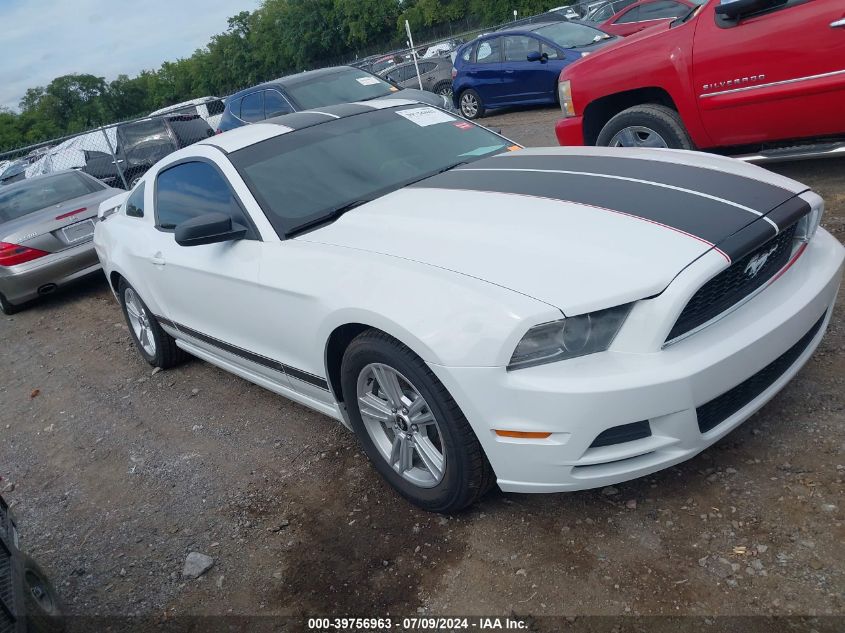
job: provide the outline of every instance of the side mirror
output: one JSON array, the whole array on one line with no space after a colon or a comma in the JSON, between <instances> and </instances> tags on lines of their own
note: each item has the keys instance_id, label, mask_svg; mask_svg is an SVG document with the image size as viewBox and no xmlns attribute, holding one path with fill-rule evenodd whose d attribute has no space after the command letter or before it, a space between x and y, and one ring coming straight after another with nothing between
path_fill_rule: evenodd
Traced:
<instances>
[{"instance_id":1,"label":"side mirror","mask_svg":"<svg viewBox=\"0 0 845 633\"><path fill-rule=\"evenodd\" d=\"M246 236L248 229L236 223L227 215L215 212L196 217L181 223L175 228L175 240L181 246L196 246L242 239Z\"/></svg>"},{"instance_id":2,"label":"side mirror","mask_svg":"<svg viewBox=\"0 0 845 633\"><path fill-rule=\"evenodd\" d=\"M783 4L785 0L732 0L732 1L720 4L715 7L715 13L719 16L729 19L737 19L750 14Z\"/></svg>"},{"instance_id":3,"label":"side mirror","mask_svg":"<svg viewBox=\"0 0 845 633\"><path fill-rule=\"evenodd\" d=\"M532 62L541 61L543 57L543 53L542 55L539 51L532 51L527 54L527 61Z\"/></svg>"}]
</instances>

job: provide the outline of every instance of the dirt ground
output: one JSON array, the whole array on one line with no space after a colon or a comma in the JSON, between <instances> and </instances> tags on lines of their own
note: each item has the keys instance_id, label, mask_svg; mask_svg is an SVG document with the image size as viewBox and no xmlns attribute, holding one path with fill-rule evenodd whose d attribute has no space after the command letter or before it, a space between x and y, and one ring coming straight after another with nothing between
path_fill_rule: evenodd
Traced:
<instances>
[{"instance_id":1,"label":"dirt ground","mask_svg":"<svg viewBox=\"0 0 845 633\"><path fill-rule=\"evenodd\" d=\"M543 620L543 616L631 615L695 616L754 615L845 616L845 455L845 331L842 294L827 335L814 357L785 390L752 419L705 453L677 467L603 491L537 496L495 493L461 516L448 518L417 511L393 493L368 464L352 435L331 420L197 360L173 370L153 374L134 349L121 314L102 278L94 277L54 295L16 316L0 318L3 377L0 388L0 489L18 514L23 544L49 570L71 614L83 616L278 615L324 615L515 614L531 618L536 629L558 630L574 620ZM845 160L774 165L773 170L808 183L827 199L824 226L845 242ZM554 144L555 109L492 116L484 122L527 145ZM193 550L214 557L214 568L195 581L181 576L186 555Z\"/></svg>"}]
</instances>

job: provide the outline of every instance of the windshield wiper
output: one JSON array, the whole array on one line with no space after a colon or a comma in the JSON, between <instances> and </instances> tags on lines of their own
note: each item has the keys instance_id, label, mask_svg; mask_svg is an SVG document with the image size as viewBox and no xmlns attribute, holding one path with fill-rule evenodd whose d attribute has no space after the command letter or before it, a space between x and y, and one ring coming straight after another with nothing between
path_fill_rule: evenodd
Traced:
<instances>
[{"instance_id":1,"label":"windshield wiper","mask_svg":"<svg viewBox=\"0 0 845 633\"><path fill-rule=\"evenodd\" d=\"M406 181L401 187L405 187L446 172L456 168L460 166L467 164L472 161L461 161L454 163L435 171L427 174L421 177L410 181Z\"/></svg>"},{"instance_id":2,"label":"windshield wiper","mask_svg":"<svg viewBox=\"0 0 845 633\"><path fill-rule=\"evenodd\" d=\"M354 200L333 209L327 212L319 217L297 226L284 234L286 238L293 237L321 225L334 221L347 212L373 200L373 198L363 198Z\"/></svg>"}]
</instances>

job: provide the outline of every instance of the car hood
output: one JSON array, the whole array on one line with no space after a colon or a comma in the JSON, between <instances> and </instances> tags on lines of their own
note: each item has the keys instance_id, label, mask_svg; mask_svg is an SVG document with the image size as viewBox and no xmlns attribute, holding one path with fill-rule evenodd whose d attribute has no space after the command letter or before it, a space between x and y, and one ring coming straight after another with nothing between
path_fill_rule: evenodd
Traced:
<instances>
[{"instance_id":1,"label":"car hood","mask_svg":"<svg viewBox=\"0 0 845 633\"><path fill-rule=\"evenodd\" d=\"M505 287L554 306L568 316L610 307L658 294L688 265L714 248L730 262L775 234L774 223L765 216L807 189L801 184L738 161L686 151L592 148L551 148L513 152L483 159L417 183L355 209L332 224L302 236L297 239L384 254L439 267ZM751 224L762 229L749 231Z\"/></svg>"}]
</instances>

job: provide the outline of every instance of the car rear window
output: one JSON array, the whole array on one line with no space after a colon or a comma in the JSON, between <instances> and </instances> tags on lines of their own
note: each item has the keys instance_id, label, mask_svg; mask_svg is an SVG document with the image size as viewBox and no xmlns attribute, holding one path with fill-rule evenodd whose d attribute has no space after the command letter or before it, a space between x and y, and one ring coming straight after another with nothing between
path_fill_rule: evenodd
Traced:
<instances>
[{"instance_id":1,"label":"car rear window","mask_svg":"<svg viewBox=\"0 0 845 633\"><path fill-rule=\"evenodd\" d=\"M179 119L170 119L171 126L181 148L209 137L213 135L213 131L205 120L199 117Z\"/></svg>"},{"instance_id":2,"label":"car rear window","mask_svg":"<svg viewBox=\"0 0 845 633\"><path fill-rule=\"evenodd\" d=\"M569 22L560 22L552 24L535 29L534 33L547 38L562 48L578 48L588 46L597 42L607 39L611 36L604 32L586 25Z\"/></svg>"},{"instance_id":3,"label":"car rear window","mask_svg":"<svg viewBox=\"0 0 845 633\"><path fill-rule=\"evenodd\" d=\"M369 73L358 69L351 68L332 73L320 74L286 84L285 89L289 96L303 109L309 109L344 103L369 100L390 94L396 89L385 81Z\"/></svg>"},{"instance_id":4,"label":"car rear window","mask_svg":"<svg viewBox=\"0 0 845 633\"><path fill-rule=\"evenodd\" d=\"M90 180L76 173L62 173L38 178L26 181L0 189L0 222L5 222L23 217L39 210L90 194L101 189L96 181Z\"/></svg>"}]
</instances>

